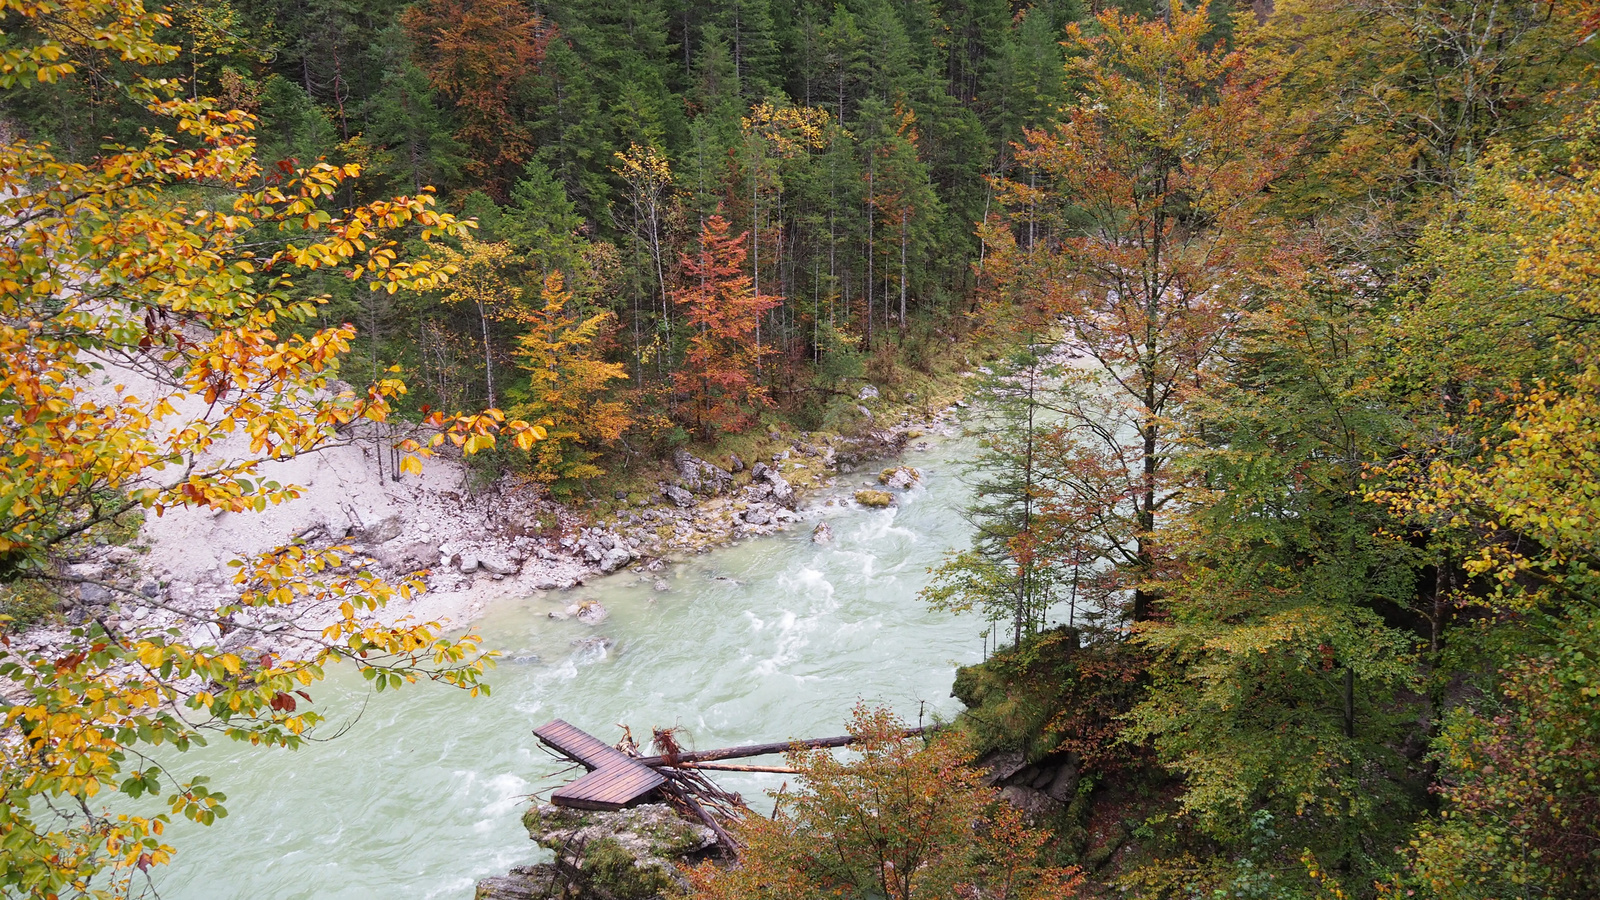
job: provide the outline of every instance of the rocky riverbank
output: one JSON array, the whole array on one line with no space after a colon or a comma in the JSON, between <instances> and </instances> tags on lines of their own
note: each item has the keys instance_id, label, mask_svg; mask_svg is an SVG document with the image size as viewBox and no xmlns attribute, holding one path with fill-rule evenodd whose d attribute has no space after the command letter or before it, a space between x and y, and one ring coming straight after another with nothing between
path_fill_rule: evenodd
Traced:
<instances>
[{"instance_id":1,"label":"rocky riverbank","mask_svg":"<svg viewBox=\"0 0 1600 900\"><path fill-rule=\"evenodd\" d=\"M267 475L304 487L302 499L255 513L219 513L203 509L179 509L146 520L128 543L94 542L74 553L62 569L72 587L60 617L12 638L22 651L45 650L65 639L71 627L94 618L123 635L177 630L189 643L232 651L269 651L291 657L314 653L318 634L335 613L311 604L244 610L219 619L214 611L238 598L231 562L296 541L313 547L346 546L345 566L397 580L416 579L424 589L379 611L373 618L386 624L406 618L464 627L498 599L569 589L593 578L630 568L644 578L685 556L787 528L799 520L804 499L837 487L838 480L876 461L925 444L926 435L953 433L948 410L929 421L911 421L854 435L770 432L766 447L783 446L766 459L745 461L733 456L720 465L681 450L673 459L672 476L657 483L655 493L623 496L600 517L554 502L541 491L502 480L486 489L469 490L466 469L458 460L428 459L422 475L395 482L375 466L374 445L354 442L269 466ZM886 474L880 487L907 490L916 477ZM825 504L853 502L835 490ZM578 610L575 615L604 615L604 611Z\"/></svg>"}]
</instances>

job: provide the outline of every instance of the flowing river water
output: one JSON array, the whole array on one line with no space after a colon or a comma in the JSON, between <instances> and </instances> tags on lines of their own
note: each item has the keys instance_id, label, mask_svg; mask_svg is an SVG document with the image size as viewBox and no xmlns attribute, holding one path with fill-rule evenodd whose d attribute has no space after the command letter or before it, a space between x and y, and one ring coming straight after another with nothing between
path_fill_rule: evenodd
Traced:
<instances>
[{"instance_id":1,"label":"flowing river water","mask_svg":"<svg viewBox=\"0 0 1600 900\"><path fill-rule=\"evenodd\" d=\"M446 687L421 684L370 697L364 681L340 670L318 687L317 704L336 721L352 723L338 738L292 752L218 744L185 755L184 772L204 771L227 796L230 815L207 829L181 822L168 831L178 858L156 876L157 891L167 900L290 900L294 898L471 898L475 881L541 857L518 821L529 794L555 786L560 765L539 748L530 730L560 717L610 742L620 736L616 723L627 723L644 743L652 726L681 726L686 747L710 748L759 741L840 734L856 700L889 705L909 720L954 713L960 705L948 696L955 667L981 658L983 621L928 611L916 596L947 549L966 546L970 529L959 513L969 494L958 461L974 449L967 440L949 440L904 460L924 470L925 480L885 511L812 502L793 530L692 558L661 573L671 590L657 593L649 580L627 572L576 589L499 605L477 624L489 647L505 654L490 676L492 697L475 699ZM583 598L599 600L611 614L597 626L550 619L550 613ZM718 782L756 802L784 776L719 773ZM811 527L819 518L829 521L836 539L828 546L811 543ZM851 493L866 475L840 477L840 496Z\"/></svg>"}]
</instances>

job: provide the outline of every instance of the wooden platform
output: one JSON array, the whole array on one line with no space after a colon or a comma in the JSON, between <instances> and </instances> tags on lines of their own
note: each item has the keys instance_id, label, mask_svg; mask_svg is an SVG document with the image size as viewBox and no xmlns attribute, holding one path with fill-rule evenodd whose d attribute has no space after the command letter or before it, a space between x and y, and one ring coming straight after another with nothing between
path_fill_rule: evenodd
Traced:
<instances>
[{"instance_id":1,"label":"wooden platform","mask_svg":"<svg viewBox=\"0 0 1600 900\"><path fill-rule=\"evenodd\" d=\"M590 769L588 774L558 789L551 794L551 802L558 806L599 810L618 810L637 804L667 781L662 774L559 718L533 730L535 735L544 744Z\"/></svg>"}]
</instances>

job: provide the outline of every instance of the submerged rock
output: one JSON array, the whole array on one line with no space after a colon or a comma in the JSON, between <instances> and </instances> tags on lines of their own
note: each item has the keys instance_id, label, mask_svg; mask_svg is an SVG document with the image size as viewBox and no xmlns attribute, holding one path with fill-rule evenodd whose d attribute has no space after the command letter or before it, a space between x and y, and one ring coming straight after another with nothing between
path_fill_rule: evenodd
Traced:
<instances>
[{"instance_id":1,"label":"submerged rock","mask_svg":"<svg viewBox=\"0 0 1600 900\"><path fill-rule=\"evenodd\" d=\"M834 536L830 524L824 521L818 524L813 531L811 539L813 543L820 544L829 544L833 542Z\"/></svg>"},{"instance_id":2,"label":"submerged rock","mask_svg":"<svg viewBox=\"0 0 1600 900\"><path fill-rule=\"evenodd\" d=\"M565 610L566 614L575 618L582 623L590 625L597 625L609 618L609 612L599 601L586 600L571 605Z\"/></svg>"}]
</instances>

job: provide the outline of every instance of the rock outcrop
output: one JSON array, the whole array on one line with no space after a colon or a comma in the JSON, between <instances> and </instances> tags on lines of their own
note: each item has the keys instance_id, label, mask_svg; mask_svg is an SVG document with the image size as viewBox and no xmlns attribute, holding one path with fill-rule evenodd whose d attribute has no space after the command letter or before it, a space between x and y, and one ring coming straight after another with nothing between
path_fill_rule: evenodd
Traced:
<instances>
[{"instance_id":1,"label":"rock outcrop","mask_svg":"<svg viewBox=\"0 0 1600 900\"><path fill-rule=\"evenodd\" d=\"M694 456L686 451L680 449L674 452L673 460L683 486L693 492L716 495L723 493L731 484L733 477L731 473L707 461Z\"/></svg>"},{"instance_id":2,"label":"rock outcrop","mask_svg":"<svg viewBox=\"0 0 1600 900\"><path fill-rule=\"evenodd\" d=\"M508 875L487 879L478 884L474 900L588 900L648 900L681 893L688 886L680 872L680 865L700 858L715 845L716 837L707 826L685 820L665 804L648 804L621 811L599 812L540 805L530 808L522 820L533 840L556 854L550 864L513 868Z\"/></svg>"}]
</instances>

